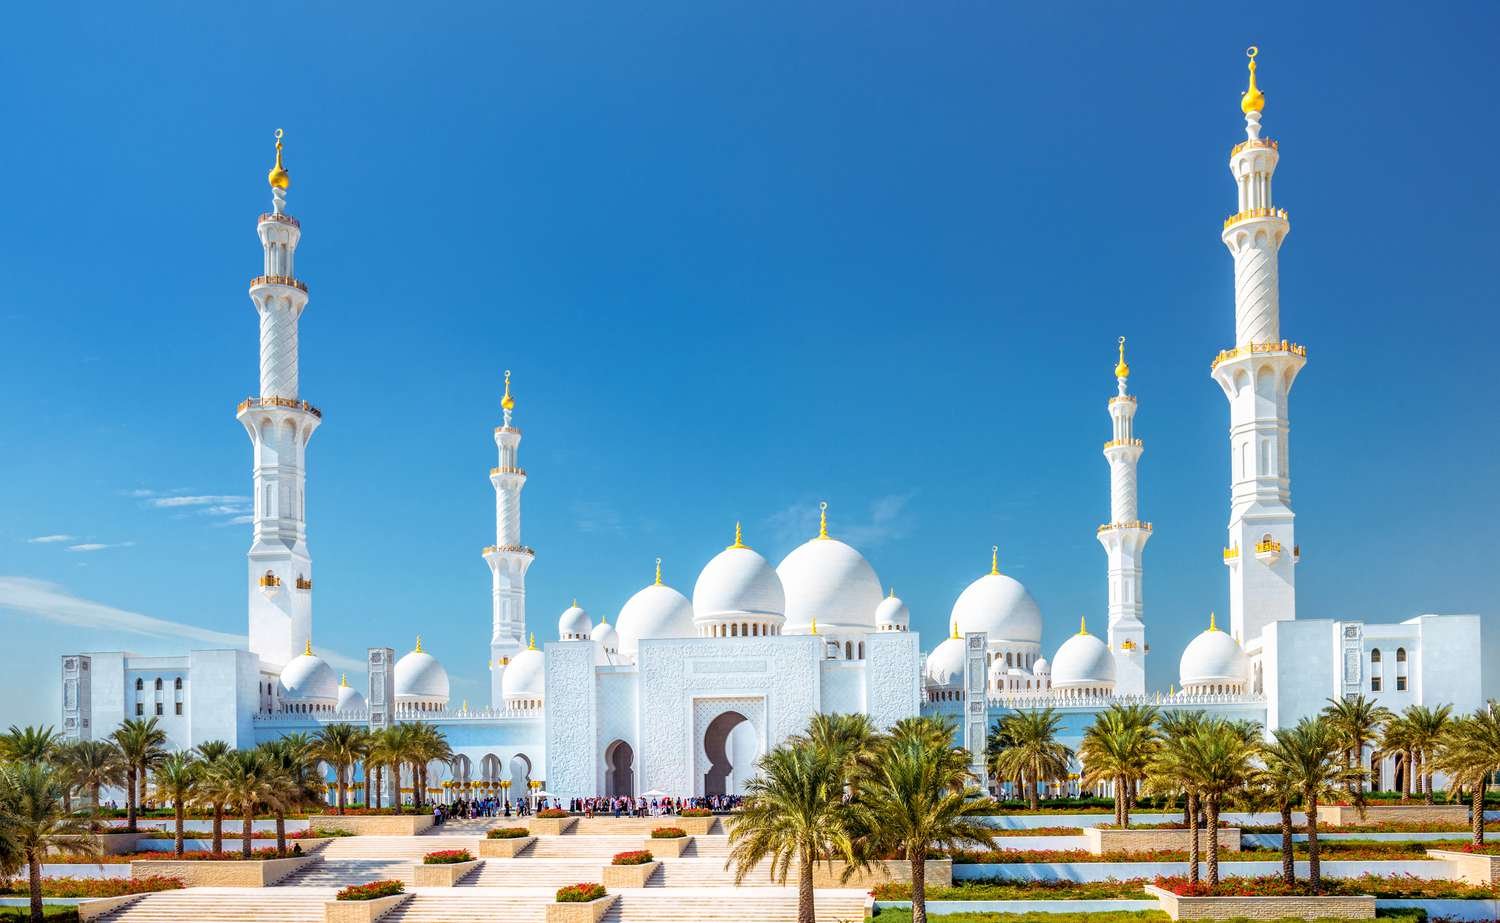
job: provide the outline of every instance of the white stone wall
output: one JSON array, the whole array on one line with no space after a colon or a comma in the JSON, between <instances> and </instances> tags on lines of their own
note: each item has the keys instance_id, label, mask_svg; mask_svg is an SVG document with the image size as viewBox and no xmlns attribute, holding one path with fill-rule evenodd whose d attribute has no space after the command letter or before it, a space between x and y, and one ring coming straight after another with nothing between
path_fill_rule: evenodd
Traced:
<instances>
[{"instance_id":1,"label":"white stone wall","mask_svg":"<svg viewBox=\"0 0 1500 923\"><path fill-rule=\"evenodd\" d=\"M921 707L921 671L920 634L915 632L876 632L866 638L865 710L878 727L887 728L903 718L917 716Z\"/></svg>"},{"instance_id":2,"label":"white stone wall","mask_svg":"<svg viewBox=\"0 0 1500 923\"><path fill-rule=\"evenodd\" d=\"M565 799L596 794L596 766L601 757L596 750L598 703L598 687L596 682L593 641L560 641L545 644L545 755L548 775L543 776L551 793Z\"/></svg>"}]
</instances>

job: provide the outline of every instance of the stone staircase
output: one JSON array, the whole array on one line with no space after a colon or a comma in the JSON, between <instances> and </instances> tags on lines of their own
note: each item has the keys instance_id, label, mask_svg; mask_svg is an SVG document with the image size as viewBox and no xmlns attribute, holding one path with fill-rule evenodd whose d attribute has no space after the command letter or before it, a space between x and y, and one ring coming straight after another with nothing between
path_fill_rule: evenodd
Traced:
<instances>
[{"instance_id":1,"label":"stone staircase","mask_svg":"<svg viewBox=\"0 0 1500 923\"><path fill-rule=\"evenodd\" d=\"M727 858L730 852L730 847L727 835L695 836L683 855L684 858L707 858L712 857Z\"/></svg>"},{"instance_id":2,"label":"stone staircase","mask_svg":"<svg viewBox=\"0 0 1500 923\"><path fill-rule=\"evenodd\" d=\"M309 888L290 891L267 889L194 888L182 890L151 893L98 919L115 923L199 923L210 920L216 923L322 923L324 902L333 899L334 890ZM542 919L540 913L531 919Z\"/></svg>"},{"instance_id":3,"label":"stone staircase","mask_svg":"<svg viewBox=\"0 0 1500 923\"><path fill-rule=\"evenodd\" d=\"M397 836L362 836L335 838L318 854L326 860L361 859L374 859L405 860L409 862L419 862L426 853L442 850L467 849L477 857L479 844L482 837L477 835L446 835Z\"/></svg>"},{"instance_id":4,"label":"stone staircase","mask_svg":"<svg viewBox=\"0 0 1500 923\"><path fill-rule=\"evenodd\" d=\"M608 859L589 858L571 859L488 859L477 869L460 882L460 887L493 888L556 888L581 882L596 882L601 879L603 866L608 864Z\"/></svg>"},{"instance_id":5,"label":"stone staircase","mask_svg":"<svg viewBox=\"0 0 1500 923\"><path fill-rule=\"evenodd\" d=\"M647 834L639 835L585 835L539 836L520 856L528 858L566 859L587 857L598 859L600 864L607 864L610 858L617 853L643 849Z\"/></svg>"},{"instance_id":6,"label":"stone staircase","mask_svg":"<svg viewBox=\"0 0 1500 923\"><path fill-rule=\"evenodd\" d=\"M739 890L728 899L708 891L691 895L683 894L661 895L638 891L623 892L602 918L603 923L738 923L743 920L758 923L794 923L797 919L797 895L794 889L768 888ZM825 891L816 893L815 913L818 923L839 923L864 920L864 893L856 891Z\"/></svg>"},{"instance_id":7,"label":"stone staircase","mask_svg":"<svg viewBox=\"0 0 1500 923\"><path fill-rule=\"evenodd\" d=\"M491 828L502 826L524 826L524 823L519 823L516 818L492 817L478 817L470 819L451 818L442 824L428 828L420 836L446 836L461 835L482 836Z\"/></svg>"},{"instance_id":8,"label":"stone staircase","mask_svg":"<svg viewBox=\"0 0 1500 923\"><path fill-rule=\"evenodd\" d=\"M647 887L736 887L733 868L726 868L724 858L681 858L664 860L648 882ZM780 886L770 879L770 864L767 860L748 874L742 883L742 887L763 887ZM788 873L787 885L795 885L795 869ZM733 900L740 899L737 892Z\"/></svg>"},{"instance_id":9,"label":"stone staircase","mask_svg":"<svg viewBox=\"0 0 1500 923\"><path fill-rule=\"evenodd\" d=\"M384 880L400 880L409 886L413 884L412 861L379 859L322 859L307 865L276 883L273 887L305 887L309 886L339 888L353 884L361 884Z\"/></svg>"},{"instance_id":10,"label":"stone staircase","mask_svg":"<svg viewBox=\"0 0 1500 923\"><path fill-rule=\"evenodd\" d=\"M656 816L654 817L607 817L581 818L572 826L571 833L577 835L634 835L646 838L653 829L660 827L680 826L680 819L672 816ZM723 833L721 820L716 818L710 830L714 833Z\"/></svg>"},{"instance_id":11,"label":"stone staircase","mask_svg":"<svg viewBox=\"0 0 1500 923\"><path fill-rule=\"evenodd\" d=\"M552 902L552 895L507 895L476 892L453 891L442 895L420 894L382 918L380 923L538 923L546 918L546 905Z\"/></svg>"}]
</instances>

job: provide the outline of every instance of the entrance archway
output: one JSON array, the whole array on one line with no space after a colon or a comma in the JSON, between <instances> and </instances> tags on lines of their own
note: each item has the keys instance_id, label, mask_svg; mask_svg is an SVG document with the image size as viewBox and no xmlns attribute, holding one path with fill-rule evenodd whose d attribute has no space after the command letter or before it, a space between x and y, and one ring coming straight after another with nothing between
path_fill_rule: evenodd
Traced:
<instances>
[{"instance_id":1,"label":"entrance archway","mask_svg":"<svg viewBox=\"0 0 1500 923\"><path fill-rule=\"evenodd\" d=\"M604 755L605 763L605 794L610 797L629 797L634 795L633 750L625 740L616 740L607 747Z\"/></svg>"},{"instance_id":2,"label":"entrance archway","mask_svg":"<svg viewBox=\"0 0 1500 923\"><path fill-rule=\"evenodd\" d=\"M509 777L511 782L510 793L510 798L523 797L529 794L528 785L532 768L531 760L524 754L518 754L510 760L509 769Z\"/></svg>"},{"instance_id":3,"label":"entrance archway","mask_svg":"<svg viewBox=\"0 0 1500 923\"><path fill-rule=\"evenodd\" d=\"M721 713L709 723L704 736L704 750L710 765L704 776L704 792L706 796L733 794L743 794L745 783L751 775L756 758L760 755L760 743L755 727L746 716L739 712L731 710Z\"/></svg>"}]
</instances>

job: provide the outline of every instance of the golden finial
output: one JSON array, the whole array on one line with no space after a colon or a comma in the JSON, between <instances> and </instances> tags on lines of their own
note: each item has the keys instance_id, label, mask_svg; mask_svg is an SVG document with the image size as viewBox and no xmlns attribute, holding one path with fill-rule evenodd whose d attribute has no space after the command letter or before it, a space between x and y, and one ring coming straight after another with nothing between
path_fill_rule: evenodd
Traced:
<instances>
[{"instance_id":1,"label":"golden finial","mask_svg":"<svg viewBox=\"0 0 1500 923\"><path fill-rule=\"evenodd\" d=\"M419 633L416 637L415 653L421 653L423 652L421 635Z\"/></svg>"},{"instance_id":2,"label":"golden finial","mask_svg":"<svg viewBox=\"0 0 1500 923\"><path fill-rule=\"evenodd\" d=\"M746 548L749 547L742 542L742 528L741 523L737 521L735 528L735 539L733 544L728 548Z\"/></svg>"},{"instance_id":3,"label":"golden finial","mask_svg":"<svg viewBox=\"0 0 1500 923\"><path fill-rule=\"evenodd\" d=\"M276 143L276 157L275 164L268 174L268 182L270 186L284 191L290 187L290 177L283 165L282 156L282 144L283 130L279 128L275 131Z\"/></svg>"},{"instance_id":4,"label":"golden finial","mask_svg":"<svg viewBox=\"0 0 1500 923\"><path fill-rule=\"evenodd\" d=\"M313 654L310 638L305 641L304 656L312 656Z\"/></svg>"},{"instance_id":5,"label":"golden finial","mask_svg":"<svg viewBox=\"0 0 1500 923\"><path fill-rule=\"evenodd\" d=\"M811 619L810 634L814 635L818 635L817 626L817 621L815 616Z\"/></svg>"},{"instance_id":6,"label":"golden finial","mask_svg":"<svg viewBox=\"0 0 1500 923\"><path fill-rule=\"evenodd\" d=\"M895 593L894 588L892 585L889 590L888 598L895 598Z\"/></svg>"},{"instance_id":7,"label":"golden finial","mask_svg":"<svg viewBox=\"0 0 1500 923\"><path fill-rule=\"evenodd\" d=\"M512 411L516 403L510 392L510 388L511 370L506 370L504 374L504 384L505 388L501 403L502 409L506 411Z\"/></svg>"},{"instance_id":8,"label":"golden finial","mask_svg":"<svg viewBox=\"0 0 1500 923\"><path fill-rule=\"evenodd\" d=\"M533 631L530 635L529 641L528 650L536 650L535 635Z\"/></svg>"},{"instance_id":9,"label":"golden finial","mask_svg":"<svg viewBox=\"0 0 1500 923\"><path fill-rule=\"evenodd\" d=\"M572 601L572 608L578 608L578 602L576 597L574 597Z\"/></svg>"},{"instance_id":10,"label":"golden finial","mask_svg":"<svg viewBox=\"0 0 1500 923\"><path fill-rule=\"evenodd\" d=\"M602 624L607 624L607 611L601 615L600 622Z\"/></svg>"},{"instance_id":11,"label":"golden finial","mask_svg":"<svg viewBox=\"0 0 1500 923\"><path fill-rule=\"evenodd\" d=\"M1124 353L1125 337L1121 336L1118 341L1119 353L1119 359L1115 369L1115 374L1117 378L1123 379L1128 378L1131 369L1125 360Z\"/></svg>"},{"instance_id":12,"label":"golden finial","mask_svg":"<svg viewBox=\"0 0 1500 923\"><path fill-rule=\"evenodd\" d=\"M1175 684L1169 684L1169 697L1175 695Z\"/></svg>"},{"instance_id":13,"label":"golden finial","mask_svg":"<svg viewBox=\"0 0 1500 923\"><path fill-rule=\"evenodd\" d=\"M1266 99L1257 86L1256 75L1257 65L1255 59L1258 54L1258 46L1250 46L1247 50L1249 78L1248 88L1242 95L1241 109L1247 115L1253 112L1263 112Z\"/></svg>"},{"instance_id":14,"label":"golden finial","mask_svg":"<svg viewBox=\"0 0 1500 923\"><path fill-rule=\"evenodd\" d=\"M658 586L662 585L661 557L657 557L655 563L655 575L654 584Z\"/></svg>"},{"instance_id":15,"label":"golden finial","mask_svg":"<svg viewBox=\"0 0 1500 923\"><path fill-rule=\"evenodd\" d=\"M828 539L829 535L827 529L827 514L828 504L826 501L820 502L820 529L818 539Z\"/></svg>"},{"instance_id":16,"label":"golden finial","mask_svg":"<svg viewBox=\"0 0 1500 923\"><path fill-rule=\"evenodd\" d=\"M468 709L467 699L464 699L462 705L462 712L467 713Z\"/></svg>"},{"instance_id":17,"label":"golden finial","mask_svg":"<svg viewBox=\"0 0 1500 923\"><path fill-rule=\"evenodd\" d=\"M1078 634L1081 635L1087 635L1088 633L1086 627L1086 616L1080 615L1080 628Z\"/></svg>"},{"instance_id":18,"label":"golden finial","mask_svg":"<svg viewBox=\"0 0 1500 923\"><path fill-rule=\"evenodd\" d=\"M1211 610L1210 616L1210 620L1209 631L1217 631L1216 618L1215 613Z\"/></svg>"},{"instance_id":19,"label":"golden finial","mask_svg":"<svg viewBox=\"0 0 1500 923\"><path fill-rule=\"evenodd\" d=\"M347 679L347 673L341 675L340 684L341 688L348 686Z\"/></svg>"},{"instance_id":20,"label":"golden finial","mask_svg":"<svg viewBox=\"0 0 1500 923\"><path fill-rule=\"evenodd\" d=\"M992 545L992 565L990 575L999 575L998 564L998 545Z\"/></svg>"},{"instance_id":21,"label":"golden finial","mask_svg":"<svg viewBox=\"0 0 1500 923\"><path fill-rule=\"evenodd\" d=\"M951 636L952 639L959 639L960 637L958 626L956 620L952 623Z\"/></svg>"}]
</instances>

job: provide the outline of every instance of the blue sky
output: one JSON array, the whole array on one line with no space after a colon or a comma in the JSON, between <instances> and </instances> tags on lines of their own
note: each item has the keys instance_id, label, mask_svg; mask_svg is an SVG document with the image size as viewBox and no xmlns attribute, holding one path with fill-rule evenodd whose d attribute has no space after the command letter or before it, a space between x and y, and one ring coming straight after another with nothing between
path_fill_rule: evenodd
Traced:
<instances>
[{"instance_id":1,"label":"blue sky","mask_svg":"<svg viewBox=\"0 0 1500 923\"><path fill-rule=\"evenodd\" d=\"M1423 612L1483 612L1490 663L1500 663L1496 435L1490 386L1500 335L1493 268L1500 200L1490 153L1500 142L1492 112L1495 4L1262 4L1253 18L1208 4L761 3L310 5L35 4L12 11L4 73L9 105L0 382L12 399L0 420L0 627L12 653L0 678L0 722L57 720L57 655L82 649L178 650L243 634L249 446L232 408L257 388L256 322L244 285L260 268L254 218L267 207L273 129L286 129L291 212L304 222L298 269L313 293L302 324L303 396L326 411L311 448L309 502L317 645L351 657L372 643L408 649L417 631L454 676L455 697L483 701L490 578L478 550L493 540L492 442L503 368L514 369L525 464L530 624L547 640L571 597L612 616L663 556L666 579L684 591L743 519L748 542L775 560L815 532L816 502L906 600L930 647L960 589L987 569L991 543L1044 608L1049 654L1085 613L1104 627L1105 561L1093 531L1109 514L1105 440L1115 337L1127 335L1143 439L1142 514L1157 526L1145 562L1151 685L1172 683L1182 645L1226 604L1227 407L1207 365L1233 338L1231 261L1216 237L1235 201L1225 156L1240 138L1245 45L1260 45L1267 133L1283 144L1276 194L1293 223L1282 257L1283 332L1311 353L1291 400L1300 615L1395 620Z\"/></svg>"}]
</instances>

